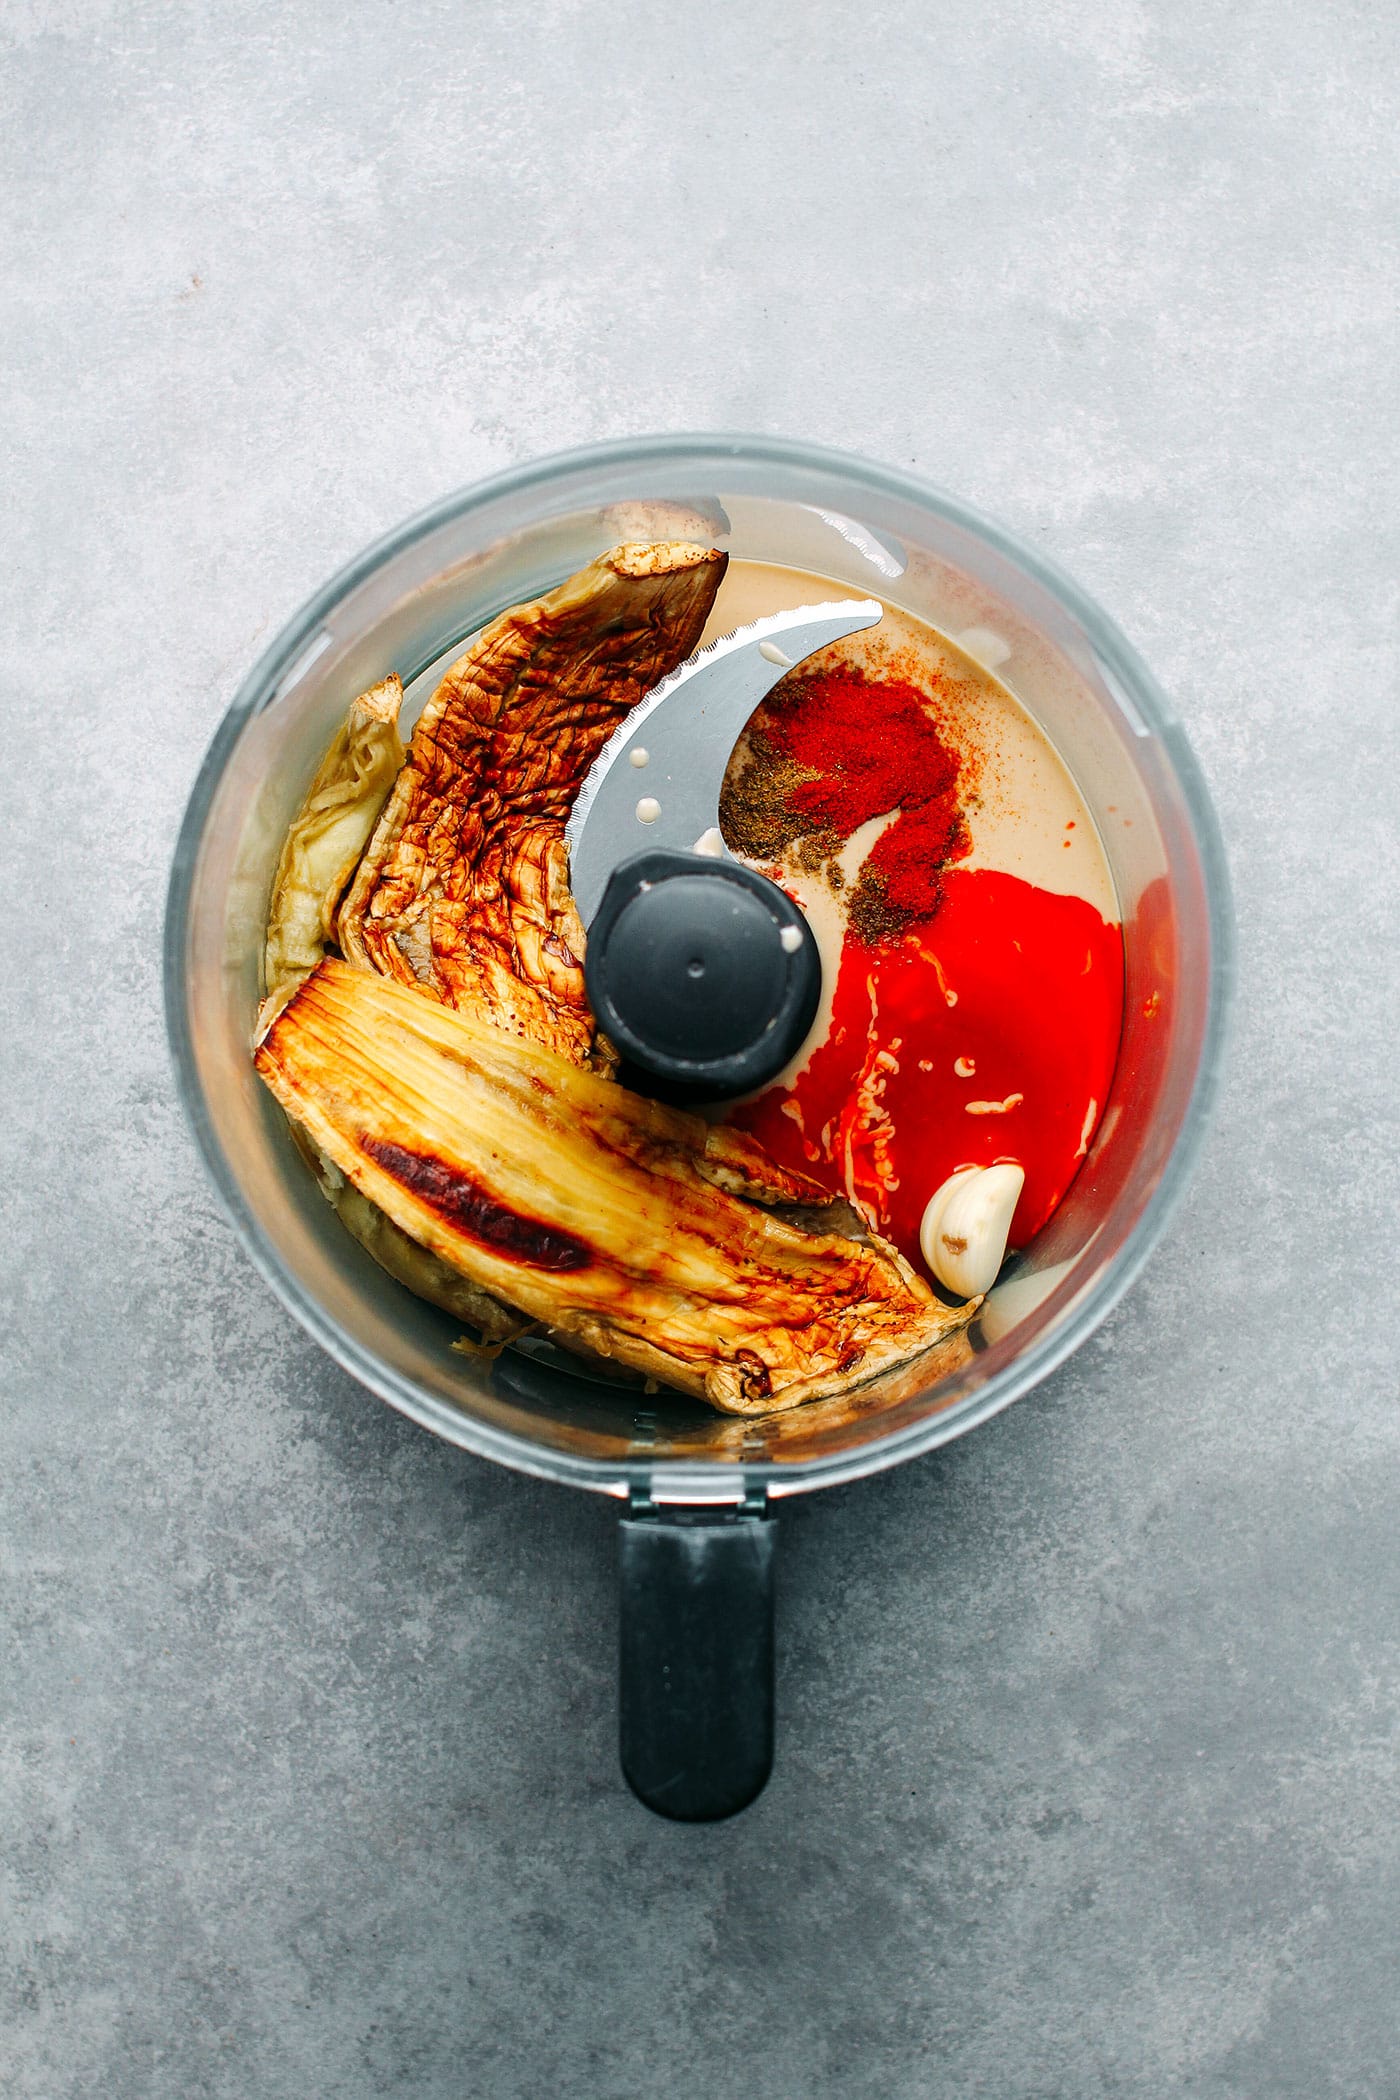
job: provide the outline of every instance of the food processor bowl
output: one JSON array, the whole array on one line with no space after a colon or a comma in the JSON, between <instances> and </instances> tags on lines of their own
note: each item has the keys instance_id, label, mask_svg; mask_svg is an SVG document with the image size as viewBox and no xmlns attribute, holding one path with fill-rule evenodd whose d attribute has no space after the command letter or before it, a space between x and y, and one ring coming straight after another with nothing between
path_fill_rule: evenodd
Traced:
<instances>
[{"instance_id":1,"label":"food processor bowl","mask_svg":"<svg viewBox=\"0 0 1400 2100\"><path fill-rule=\"evenodd\" d=\"M1163 695L1126 639L1072 582L998 526L913 476L805 444L749 437L662 436L597 446L543 460L462 491L400 528L336 576L287 626L241 686L200 769L178 843L166 925L167 1019L184 1099L209 1170L253 1260L293 1313L346 1369L421 1426L485 1458L624 1501L623 1762L636 1789L666 1814L727 1814L761 1786L771 1748L771 1509L787 1496L881 1470L965 1433L1049 1374L1102 1320L1139 1271L1180 1195L1216 1084L1230 972L1228 886L1218 830L1196 763ZM283 1115L253 1070L250 1053L270 886L283 838L316 765L356 695L394 668L406 686L405 729L466 639L505 608L543 592L622 539L700 538L740 558L805 570L908 611L986 661L1058 748L1098 825L1120 902L1125 958L1124 1030L1113 1087L1080 1172L1053 1218L989 1296L963 1345L895 1372L854 1393L766 1418L727 1419L527 1338L490 1363L455 1351L456 1324L394 1282L342 1228L292 1144ZM680 1743L686 1772L665 1799L650 1774L673 1768Z\"/></svg>"}]
</instances>

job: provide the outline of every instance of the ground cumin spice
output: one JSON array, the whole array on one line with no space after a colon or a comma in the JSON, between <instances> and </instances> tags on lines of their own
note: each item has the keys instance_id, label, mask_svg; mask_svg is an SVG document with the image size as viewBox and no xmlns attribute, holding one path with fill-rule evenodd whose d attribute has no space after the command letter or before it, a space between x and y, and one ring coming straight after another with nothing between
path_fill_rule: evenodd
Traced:
<instances>
[{"instance_id":1,"label":"ground cumin spice","mask_svg":"<svg viewBox=\"0 0 1400 2100\"><path fill-rule=\"evenodd\" d=\"M920 688L899 677L874 677L853 666L784 680L749 725L747 759L726 785L720 811L723 833L735 849L758 859L771 859L797 842L796 862L811 873L823 869L834 888L845 880L834 857L854 832L870 818L898 811L863 863L851 893L850 924L857 937L870 946L889 942L939 909L941 868L968 852L970 839L958 796L959 758L939 734Z\"/></svg>"},{"instance_id":2,"label":"ground cumin spice","mask_svg":"<svg viewBox=\"0 0 1400 2100\"><path fill-rule=\"evenodd\" d=\"M732 848L758 860L772 859L783 851L804 828L790 807L790 798L808 776L793 761L779 757L758 717L750 726L742 765L732 768L722 788L719 811L722 833Z\"/></svg>"}]
</instances>

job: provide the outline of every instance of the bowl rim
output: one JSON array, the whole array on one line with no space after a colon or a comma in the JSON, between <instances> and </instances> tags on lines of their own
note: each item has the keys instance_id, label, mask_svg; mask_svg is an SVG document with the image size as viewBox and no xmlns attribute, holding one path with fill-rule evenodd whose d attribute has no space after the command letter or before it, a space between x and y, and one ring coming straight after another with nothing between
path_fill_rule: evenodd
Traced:
<instances>
[{"instance_id":1,"label":"bowl rim","mask_svg":"<svg viewBox=\"0 0 1400 2100\"><path fill-rule=\"evenodd\" d=\"M1234 973L1234 929L1228 868L1219 821L1198 762L1159 684L1115 622L1057 564L976 507L922 477L839 449L774 436L725 433L663 432L581 446L539 457L465 486L407 518L344 565L294 613L242 680L197 770L179 831L167 894L163 946L166 1023L179 1094L215 1191L256 1269L296 1319L340 1366L399 1412L448 1442L525 1474L620 1497L641 1489L666 1502L737 1500L760 1489L775 1499L873 1475L951 1442L999 1413L1055 1371L1101 1325L1138 1277L1181 1201L1219 1093ZM270 701L337 604L384 565L447 524L551 482L684 459L705 467L737 463L813 472L924 509L979 539L1041 586L1077 621L1143 718L1181 789L1202 876L1210 960L1198 1061L1187 1103L1160 1178L1123 1245L1082 1287L1060 1318L975 1391L922 1420L837 1453L797 1459L599 1458L560 1451L467 1414L423 1391L345 1333L284 1268L242 1192L209 1117L189 1024L187 950L189 909L205 826L227 763L249 720Z\"/></svg>"}]
</instances>

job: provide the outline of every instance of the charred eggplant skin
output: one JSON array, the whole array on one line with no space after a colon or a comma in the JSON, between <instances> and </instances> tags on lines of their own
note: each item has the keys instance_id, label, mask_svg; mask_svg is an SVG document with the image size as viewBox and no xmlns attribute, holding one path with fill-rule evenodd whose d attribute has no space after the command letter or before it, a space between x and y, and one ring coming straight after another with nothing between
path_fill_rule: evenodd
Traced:
<instances>
[{"instance_id":1,"label":"charred eggplant skin","mask_svg":"<svg viewBox=\"0 0 1400 2100\"><path fill-rule=\"evenodd\" d=\"M415 728L408 754L339 914L338 941L346 958L537 1042L580 1064L594 1061L596 1032L583 980L584 932L569 889L564 828L583 779L610 734L648 691L694 651L728 562L720 551L679 541L615 547L546 596L508 611L484 630L446 674Z\"/></svg>"},{"instance_id":2,"label":"charred eggplant skin","mask_svg":"<svg viewBox=\"0 0 1400 2100\"><path fill-rule=\"evenodd\" d=\"M329 957L276 1015L255 1055L258 1070L281 1104L346 1179L410 1238L487 1295L589 1350L704 1398L725 1413L764 1414L849 1390L922 1353L963 1325L975 1307L945 1308L895 1251L873 1236L804 1228L773 1207L815 1206L814 1223L822 1224L821 1191L700 1118L646 1099L542 1046Z\"/></svg>"},{"instance_id":3,"label":"charred eggplant skin","mask_svg":"<svg viewBox=\"0 0 1400 2100\"><path fill-rule=\"evenodd\" d=\"M439 928L443 968L410 969L407 977L440 998L488 996L494 1019L605 1069L615 1061L572 996L571 975L581 970L582 936L567 888L562 835L580 780L620 714L694 648L724 571L726 557L704 546L662 542L616 547L545 598L504 615L454 664L420 722L407 765L398 726L403 686L393 672L357 699L320 765L287 836L274 880L265 950L265 999L257 1038L337 937L358 963L403 975L404 958L419 955L422 923ZM294 1124L292 1133L344 1227L396 1281L463 1321L481 1346L495 1347L531 1325L400 1230ZM375 882L389 864L399 884L431 802L432 818L422 860L425 882L450 894L445 917L429 895L415 897L401 924ZM357 893L373 921L363 938L350 890L360 869ZM476 834L471 821L489 807L495 812Z\"/></svg>"}]
</instances>

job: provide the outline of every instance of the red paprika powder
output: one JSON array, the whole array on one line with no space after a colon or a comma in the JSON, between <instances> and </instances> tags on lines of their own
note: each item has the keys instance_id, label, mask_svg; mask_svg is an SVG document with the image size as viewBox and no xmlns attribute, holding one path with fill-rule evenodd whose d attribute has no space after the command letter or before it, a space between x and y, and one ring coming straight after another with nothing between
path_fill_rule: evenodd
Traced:
<instances>
[{"instance_id":1,"label":"red paprika powder","mask_svg":"<svg viewBox=\"0 0 1400 2100\"><path fill-rule=\"evenodd\" d=\"M810 843L805 857L812 867L831 860L850 836L873 817L895 813L863 863L850 903L850 924L863 940L879 946L933 917L939 905L941 867L966 854L971 843L959 799L961 762L932 719L927 695L900 677L874 678L853 665L783 681L749 726L750 768L722 805L722 827L734 848L765 858L799 837Z\"/></svg>"}]
</instances>

